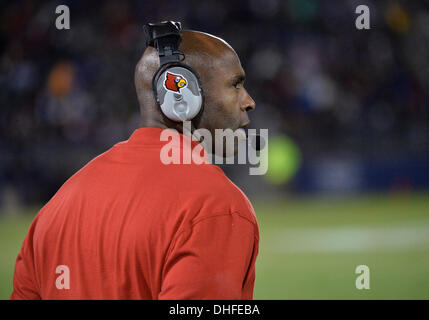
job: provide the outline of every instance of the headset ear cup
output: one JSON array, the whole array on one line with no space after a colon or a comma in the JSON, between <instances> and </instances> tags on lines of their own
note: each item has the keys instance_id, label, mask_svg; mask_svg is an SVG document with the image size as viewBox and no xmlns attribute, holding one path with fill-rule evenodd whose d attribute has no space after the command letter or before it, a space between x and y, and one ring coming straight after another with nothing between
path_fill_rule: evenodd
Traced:
<instances>
[{"instance_id":1,"label":"headset ear cup","mask_svg":"<svg viewBox=\"0 0 429 320\"><path fill-rule=\"evenodd\" d=\"M183 64L175 63L164 68L160 68L154 77L152 82L155 98L164 115L171 120L177 122L190 121L198 115L202 109L203 101L202 92L198 76L191 68Z\"/></svg>"}]
</instances>

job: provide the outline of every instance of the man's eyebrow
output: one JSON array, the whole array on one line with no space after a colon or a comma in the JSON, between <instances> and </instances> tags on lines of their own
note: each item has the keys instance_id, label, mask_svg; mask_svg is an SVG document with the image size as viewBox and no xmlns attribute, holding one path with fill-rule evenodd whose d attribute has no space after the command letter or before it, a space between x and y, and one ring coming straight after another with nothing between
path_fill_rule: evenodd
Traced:
<instances>
[{"instance_id":1,"label":"man's eyebrow","mask_svg":"<svg viewBox=\"0 0 429 320\"><path fill-rule=\"evenodd\" d=\"M239 74L238 74L234 76L233 75L232 82L235 83L242 83L244 82L246 78L245 74L241 73Z\"/></svg>"}]
</instances>

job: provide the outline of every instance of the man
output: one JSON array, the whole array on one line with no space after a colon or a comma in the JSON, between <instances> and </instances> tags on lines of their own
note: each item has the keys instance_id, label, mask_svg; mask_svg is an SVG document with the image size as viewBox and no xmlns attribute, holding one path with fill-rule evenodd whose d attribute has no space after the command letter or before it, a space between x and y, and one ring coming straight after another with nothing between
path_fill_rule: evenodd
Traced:
<instances>
[{"instance_id":1,"label":"man","mask_svg":"<svg viewBox=\"0 0 429 320\"><path fill-rule=\"evenodd\" d=\"M255 276L255 261L258 253L259 237L257 222L252 206L242 191L231 182L218 167L207 163L197 164L165 165L160 160L160 152L167 142L160 139L163 130L175 129L182 133L181 123L173 122L164 116L154 98L151 79L160 65L157 50L149 46L136 66L135 83L142 116L141 128L136 130L127 141L121 142L94 159L69 179L40 211L32 223L16 261L12 299L252 299ZM197 121L197 128L206 128L214 135L216 129L237 129L249 123L247 112L254 109L255 103L243 87L244 73L235 51L224 41L208 34L183 30L180 49L185 55L184 62L198 72L204 91L204 108ZM182 152L186 141L194 149L198 143L181 134L181 141L174 146Z\"/></svg>"}]
</instances>

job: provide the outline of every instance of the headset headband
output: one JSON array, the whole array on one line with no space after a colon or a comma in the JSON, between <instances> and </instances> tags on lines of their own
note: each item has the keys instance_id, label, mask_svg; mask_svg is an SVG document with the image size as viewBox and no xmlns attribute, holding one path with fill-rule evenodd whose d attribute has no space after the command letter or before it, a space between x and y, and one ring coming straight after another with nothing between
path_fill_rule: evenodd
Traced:
<instances>
[{"instance_id":1,"label":"headset headband","mask_svg":"<svg viewBox=\"0 0 429 320\"><path fill-rule=\"evenodd\" d=\"M180 22L169 21L165 21L160 23L148 23L143 27L145 35L146 41L146 45L156 48L159 54L160 62L160 67L166 64L173 62L180 62L180 57L182 54L178 49L181 39L181 26Z\"/></svg>"}]
</instances>

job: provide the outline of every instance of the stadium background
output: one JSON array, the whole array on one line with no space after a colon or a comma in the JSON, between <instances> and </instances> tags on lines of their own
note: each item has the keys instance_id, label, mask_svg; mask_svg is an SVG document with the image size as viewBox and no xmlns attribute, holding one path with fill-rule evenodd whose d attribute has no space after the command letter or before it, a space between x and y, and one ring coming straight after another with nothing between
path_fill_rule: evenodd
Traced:
<instances>
[{"instance_id":1,"label":"stadium background","mask_svg":"<svg viewBox=\"0 0 429 320\"><path fill-rule=\"evenodd\" d=\"M95 4L83 1L16 1L1 4L0 25L0 298L7 299L11 293L14 262L30 222L41 207L69 177L92 158L130 135L138 126L139 115L133 80L134 67L145 47L141 26L148 21L177 20L185 27L221 36L235 48L247 73L246 87L256 102L256 110L251 114L252 128L269 128L269 173L264 176L249 176L247 165L222 166L230 178L246 192L254 204L260 225L261 243L255 290L256 299L368 299L429 299L429 99L429 1L319 1L313 0L185 1L99 1ZM71 30L55 29L55 7L61 4L69 5L71 13ZM355 8L361 4L369 5L371 15L371 30L355 29ZM355 268L362 263L370 268L370 290L357 290Z\"/></svg>"}]
</instances>

